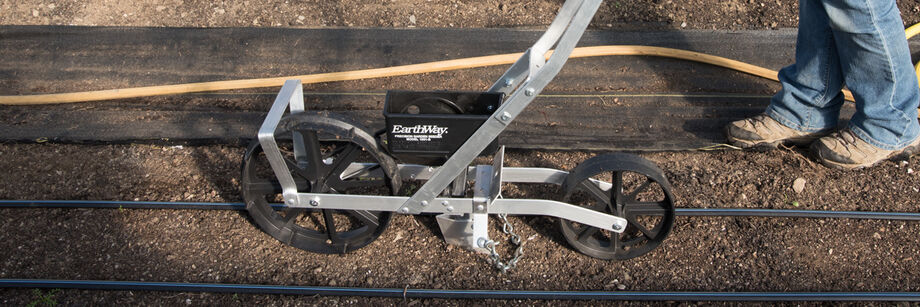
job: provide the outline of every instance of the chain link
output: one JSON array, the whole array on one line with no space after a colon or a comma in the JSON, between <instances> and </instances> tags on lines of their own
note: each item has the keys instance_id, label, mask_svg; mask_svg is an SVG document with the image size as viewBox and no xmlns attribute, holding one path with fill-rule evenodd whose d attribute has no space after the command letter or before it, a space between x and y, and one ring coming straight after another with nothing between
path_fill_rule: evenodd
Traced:
<instances>
[{"instance_id":1,"label":"chain link","mask_svg":"<svg viewBox=\"0 0 920 307\"><path fill-rule=\"evenodd\" d=\"M517 246L511 258L505 263L501 261L501 257L496 250L498 243L492 240L488 240L483 243L484 247L487 248L490 254L490 261L495 267L503 273L506 273L510 270L516 267L516 265L522 257L524 253L523 250L523 242L518 234L514 233L514 228L507 218L507 214L499 214L499 216L503 222L503 233L510 235L510 243Z\"/></svg>"}]
</instances>

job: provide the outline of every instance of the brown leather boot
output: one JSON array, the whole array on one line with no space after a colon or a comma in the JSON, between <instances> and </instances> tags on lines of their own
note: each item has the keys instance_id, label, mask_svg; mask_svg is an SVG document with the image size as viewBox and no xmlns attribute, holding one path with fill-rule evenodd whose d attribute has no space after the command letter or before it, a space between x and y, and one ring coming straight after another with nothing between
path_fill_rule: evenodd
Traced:
<instances>
[{"instance_id":1,"label":"brown leather boot","mask_svg":"<svg viewBox=\"0 0 920 307\"><path fill-rule=\"evenodd\" d=\"M905 157L915 154L920 148L920 136L915 140L903 148L895 150L886 150L875 146L859 138L849 129L845 129L828 136L824 137L813 143L811 150L817 157L820 162L828 167L840 169L853 169L873 166L881 161L893 158Z\"/></svg>"},{"instance_id":2,"label":"brown leather boot","mask_svg":"<svg viewBox=\"0 0 920 307\"><path fill-rule=\"evenodd\" d=\"M735 121L726 126L725 131L728 140L731 144L742 148L761 147L776 147L781 143L796 145L806 145L821 137L825 136L831 133L832 129L823 130L818 132L805 132L796 130L783 125L777 121L765 114L761 114L756 116L742 120Z\"/></svg>"}]
</instances>

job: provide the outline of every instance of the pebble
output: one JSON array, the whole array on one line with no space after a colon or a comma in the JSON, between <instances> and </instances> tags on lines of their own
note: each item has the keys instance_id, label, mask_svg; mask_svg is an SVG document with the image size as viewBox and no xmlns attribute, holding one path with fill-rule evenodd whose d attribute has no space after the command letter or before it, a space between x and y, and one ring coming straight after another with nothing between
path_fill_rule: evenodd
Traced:
<instances>
[{"instance_id":1,"label":"pebble","mask_svg":"<svg viewBox=\"0 0 920 307\"><path fill-rule=\"evenodd\" d=\"M804 191L806 183L806 180L802 178L798 178L794 180L793 185L793 189L796 193L800 193Z\"/></svg>"},{"instance_id":2,"label":"pebble","mask_svg":"<svg viewBox=\"0 0 920 307\"><path fill-rule=\"evenodd\" d=\"M417 19L415 15L410 15L409 18L409 22L412 24L416 24Z\"/></svg>"},{"instance_id":3,"label":"pebble","mask_svg":"<svg viewBox=\"0 0 920 307\"><path fill-rule=\"evenodd\" d=\"M164 11L167 7L165 6L160 5L155 8L158 12Z\"/></svg>"},{"instance_id":4,"label":"pebble","mask_svg":"<svg viewBox=\"0 0 920 307\"><path fill-rule=\"evenodd\" d=\"M32 12L32 16L34 17L38 17L39 16L39 12L38 10L34 10L33 8Z\"/></svg>"},{"instance_id":5,"label":"pebble","mask_svg":"<svg viewBox=\"0 0 920 307\"><path fill-rule=\"evenodd\" d=\"M680 28L683 28L687 27L687 23L686 22L682 22L680 26L682 27Z\"/></svg>"},{"instance_id":6,"label":"pebble","mask_svg":"<svg viewBox=\"0 0 920 307\"><path fill-rule=\"evenodd\" d=\"M625 290L626 288L627 287L623 284L618 284L617 287L618 290Z\"/></svg>"},{"instance_id":7,"label":"pebble","mask_svg":"<svg viewBox=\"0 0 920 307\"><path fill-rule=\"evenodd\" d=\"M877 232L876 232L872 234L873 238L877 239L881 239L883 237Z\"/></svg>"}]
</instances>

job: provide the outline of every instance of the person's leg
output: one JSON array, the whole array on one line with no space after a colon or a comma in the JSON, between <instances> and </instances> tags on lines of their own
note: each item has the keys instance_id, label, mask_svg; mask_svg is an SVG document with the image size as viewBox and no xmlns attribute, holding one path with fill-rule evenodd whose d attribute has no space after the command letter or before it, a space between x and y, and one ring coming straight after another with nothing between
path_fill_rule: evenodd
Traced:
<instances>
[{"instance_id":1,"label":"person's leg","mask_svg":"<svg viewBox=\"0 0 920 307\"><path fill-rule=\"evenodd\" d=\"M764 114L730 123L725 130L729 142L736 146L747 148L757 146L765 146L774 147L781 143L790 143L798 145L806 145L817 139L830 133L837 124L839 109L843 101L841 90L843 83L836 46L827 15L819 0L800 0L799 23L795 57L795 63L780 70L778 77L783 88L771 99L771 103Z\"/></svg>"},{"instance_id":2,"label":"person's leg","mask_svg":"<svg viewBox=\"0 0 920 307\"><path fill-rule=\"evenodd\" d=\"M823 138L813 145L813 149L824 164L835 167L850 168L869 166L895 155L912 152L919 143L920 126L917 119L917 108L920 101L920 90L912 64L900 14L894 0L837 0L824 3L825 10L828 14L840 58L842 71L847 85L854 95L857 110L845 130L835 135Z\"/></svg>"},{"instance_id":3,"label":"person's leg","mask_svg":"<svg viewBox=\"0 0 920 307\"><path fill-rule=\"evenodd\" d=\"M899 149L914 140L920 132L920 126L917 121L917 108L920 101L920 90L913 67L900 13L894 0L838 0L825 3L825 8L830 17L830 24L834 34L846 84L854 95L857 112L850 121L849 128L863 140L877 147L888 150Z\"/></svg>"},{"instance_id":4,"label":"person's leg","mask_svg":"<svg viewBox=\"0 0 920 307\"><path fill-rule=\"evenodd\" d=\"M798 33L796 46L795 63L780 70L778 75L782 88L771 100L771 104L767 109L766 114L784 125L799 131L812 132L825 131L836 127L843 99L842 90L844 79L841 71L837 45L829 23L829 18L820 0L800 0Z\"/></svg>"}]
</instances>

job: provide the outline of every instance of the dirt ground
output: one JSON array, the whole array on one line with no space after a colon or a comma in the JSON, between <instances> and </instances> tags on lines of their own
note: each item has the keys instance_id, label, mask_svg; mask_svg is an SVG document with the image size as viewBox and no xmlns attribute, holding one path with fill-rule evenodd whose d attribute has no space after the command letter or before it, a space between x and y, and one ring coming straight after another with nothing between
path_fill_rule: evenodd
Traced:
<instances>
[{"instance_id":1,"label":"dirt ground","mask_svg":"<svg viewBox=\"0 0 920 307\"><path fill-rule=\"evenodd\" d=\"M539 27L549 24L564 0L481 0L473 1L389 0L223 1L183 0L150 1L68 0L59 1L35 0L5 1L0 2L0 24L13 25L155 26L178 27ZM797 26L797 1L783 0L735 0L723 1L701 0L650 0L628 1L604 1L592 25L598 28L635 29L677 28L696 29L754 29L793 28ZM915 1L897 1L906 25L920 22L920 4Z\"/></svg>"},{"instance_id":2,"label":"dirt ground","mask_svg":"<svg viewBox=\"0 0 920 307\"><path fill-rule=\"evenodd\" d=\"M678 217L672 236L658 249L642 257L622 262L595 260L568 247L554 220L546 217L511 217L511 221L526 240L525 257L514 272L502 276L486 265L484 256L444 244L433 217L396 216L388 229L374 244L345 255L319 255L288 247L258 230L244 212L226 211L160 210L0 209L0 278L98 279L408 288L467 289L727 291L920 291L920 236L920 224L914 222L855 220ZM562 1L239 1L25 1L0 1L0 24L219 27L542 27L548 24ZM0 144L0 199L67 199L185 201L239 201L239 165L244 148L223 146ZM800 149L781 149L768 152L736 151L642 153L643 157L658 163L672 183L678 207L714 207L900 211L917 212L920 189L920 157L887 162L868 170L840 171L823 168ZM796 1L606 1L593 25L598 28L627 29L681 28L696 29L764 29L796 27ZM508 305L535 304L598 305L594 302L512 301L462 301L297 297L290 296L88 291L53 291L53 301L68 305L322 305L367 304ZM510 150L505 165L545 167L569 170L596 153ZM559 188L527 185L506 185L507 197L559 199ZM0 304L25 306L51 291L0 290ZM898 1L907 25L920 21L918 1ZM792 183L800 178L806 181L804 190L795 192ZM492 236L503 238L494 226Z\"/></svg>"}]
</instances>

